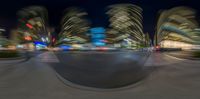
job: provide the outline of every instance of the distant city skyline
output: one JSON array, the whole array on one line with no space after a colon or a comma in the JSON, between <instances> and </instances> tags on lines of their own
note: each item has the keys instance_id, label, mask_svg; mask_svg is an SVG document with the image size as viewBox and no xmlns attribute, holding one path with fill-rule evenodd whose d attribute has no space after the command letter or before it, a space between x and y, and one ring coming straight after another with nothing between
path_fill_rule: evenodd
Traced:
<instances>
[{"instance_id":1,"label":"distant city skyline","mask_svg":"<svg viewBox=\"0 0 200 99\"><path fill-rule=\"evenodd\" d=\"M9 29L16 27L17 18L16 13L19 10L23 8L28 6L35 5L43 6L47 8L49 13L49 21L50 25L56 27L57 31L59 31L60 21L63 15L64 10L69 7L74 6L84 9L90 15L88 15L93 27L99 26L106 27L108 26L109 22L108 23L108 18L106 14L107 9L106 7L113 4L122 3L130 3L135 4L141 7L142 7L144 20L143 19L144 30L145 34L146 32L150 33L151 38L153 38L154 33L158 14L159 11L163 9L169 9L178 6L187 6L197 10L198 13L200 9L198 3L194 2L197 0L160 0L162 1L154 0L55 0L31 0L33 1L27 0L6 0L1 2L0 7L0 27L4 27L7 31L5 35L9 35Z\"/></svg>"}]
</instances>

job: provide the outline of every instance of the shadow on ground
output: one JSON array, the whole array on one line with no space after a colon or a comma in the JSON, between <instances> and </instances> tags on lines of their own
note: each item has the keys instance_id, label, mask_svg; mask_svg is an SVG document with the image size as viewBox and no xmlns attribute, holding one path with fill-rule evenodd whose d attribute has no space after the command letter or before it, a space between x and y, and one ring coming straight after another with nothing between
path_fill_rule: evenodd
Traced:
<instances>
[{"instance_id":1,"label":"shadow on ground","mask_svg":"<svg viewBox=\"0 0 200 99\"><path fill-rule=\"evenodd\" d=\"M149 53L145 52L59 52L61 53L56 53L57 56L60 62L61 63L52 63L50 64L57 73L60 76L64 79L73 83L76 84L88 87L107 89L124 87L135 83L143 79L148 74L145 70L144 66L143 66L149 55Z\"/></svg>"}]
</instances>

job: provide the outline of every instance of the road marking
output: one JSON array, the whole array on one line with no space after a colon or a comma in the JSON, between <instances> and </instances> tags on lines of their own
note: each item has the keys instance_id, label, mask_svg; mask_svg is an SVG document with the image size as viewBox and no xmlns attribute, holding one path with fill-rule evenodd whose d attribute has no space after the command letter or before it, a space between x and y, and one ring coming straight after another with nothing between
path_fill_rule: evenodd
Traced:
<instances>
[{"instance_id":1,"label":"road marking","mask_svg":"<svg viewBox=\"0 0 200 99\"><path fill-rule=\"evenodd\" d=\"M164 54L165 55L168 57L172 58L183 61L187 59L178 58L170 55Z\"/></svg>"},{"instance_id":2,"label":"road marking","mask_svg":"<svg viewBox=\"0 0 200 99\"><path fill-rule=\"evenodd\" d=\"M40 62L53 63L59 63L59 60L56 55L52 52L46 52L42 54L41 54L36 57Z\"/></svg>"},{"instance_id":3,"label":"road marking","mask_svg":"<svg viewBox=\"0 0 200 99\"><path fill-rule=\"evenodd\" d=\"M177 63L181 61L182 61L186 60L184 59L177 58L169 55L163 54L158 55L160 56L155 56L157 54L152 54L153 56L150 56L145 63L144 66L148 67L149 66L164 66L172 64Z\"/></svg>"}]
</instances>

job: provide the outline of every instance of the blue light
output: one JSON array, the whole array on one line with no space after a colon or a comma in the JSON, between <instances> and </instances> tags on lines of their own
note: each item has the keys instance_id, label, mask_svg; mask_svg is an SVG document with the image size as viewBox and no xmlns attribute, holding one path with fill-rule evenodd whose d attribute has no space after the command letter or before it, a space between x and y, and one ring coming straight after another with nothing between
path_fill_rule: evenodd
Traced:
<instances>
[{"instance_id":1,"label":"blue light","mask_svg":"<svg viewBox=\"0 0 200 99\"><path fill-rule=\"evenodd\" d=\"M90 30L92 34L95 33L93 34L100 33L105 33L106 30L102 27L98 27L90 29Z\"/></svg>"},{"instance_id":2,"label":"blue light","mask_svg":"<svg viewBox=\"0 0 200 99\"><path fill-rule=\"evenodd\" d=\"M103 42L93 42L93 44L95 44L97 46L105 46L105 43Z\"/></svg>"},{"instance_id":3,"label":"blue light","mask_svg":"<svg viewBox=\"0 0 200 99\"><path fill-rule=\"evenodd\" d=\"M47 46L47 44L43 42L37 41L35 41L34 44L36 45L40 45Z\"/></svg>"},{"instance_id":4,"label":"blue light","mask_svg":"<svg viewBox=\"0 0 200 99\"><path fill-rule=\"evenodd\" d=\"M104 39L105 38L105 34L103 33L101 34L92 34L92 39Z\"/></svg>"},{"instance_id":5,"label":"blue light","mask_svg":"<svg viewBox=\"0 0 200 99\"><path fill-rule=\"evenodd\" d=\"M47 44L43 42L37 41L34 42L36 49L40 49L48 47L47 46Z\"/></svg>"},{"instance_id":6,"label":"blue light","mask_svg":"<svg viewBox=\"0 0 200 99\"><path fill-rule=\"evenodd\" d=\"M62 48L63 50L67 50L66 51L71 49L72 47L69 45L62 45L58 47Z\"/></svg>"},{"instance_id":7,"label":"blue light","mask_svg":"<svg viewBox=\"0 0 200 99\"><path fill-rule=\"evenodd\" d=\"M102 27L98 27L90 29L91 37L93 44L97 46L105 46L105 42L103 42L106 37L105 34L106 30Z\"/></svg>"}]
</instances>

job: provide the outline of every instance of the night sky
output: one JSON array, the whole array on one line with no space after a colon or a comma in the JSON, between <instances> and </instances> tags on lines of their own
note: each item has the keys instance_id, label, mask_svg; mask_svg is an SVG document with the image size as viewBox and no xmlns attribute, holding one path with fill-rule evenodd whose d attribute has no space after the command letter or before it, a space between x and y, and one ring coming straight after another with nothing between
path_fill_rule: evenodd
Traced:
<instances>
[{"instance_id":1,"label":"night sky","mask_svg":"<svg viewBox=\"0 0 200 99\"><path fill-rule=\"evenodd\" d=\"M107 27L108 25L108 19L105 13L107 10L107 6L112 4L123 3L130 3L135 4L143 8L144 24L144 32L150 32L152 38L155 30L156 20L156 19L158 15L158 11L163 9L167 9L178 6L188 6L195 9L199 12L200 10L200 6L197 0L1 0L0 7L0 27L5 27L8 31L5 35L9 35L9 29L17 27L16 26L16 20L17 20L16 16L16 12L22 8L28 6L32 5L36 5L43 6L47 8L49 12L49 21L50 25L56 27L59 31L59 24L63 14L63 12L66 8L74 6L77 7L82 8L89 13L89 18L92 23L93 28L94 27L99 26Z\"/></svg>"}]
</instances>

